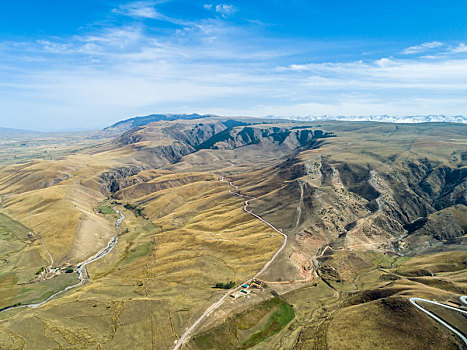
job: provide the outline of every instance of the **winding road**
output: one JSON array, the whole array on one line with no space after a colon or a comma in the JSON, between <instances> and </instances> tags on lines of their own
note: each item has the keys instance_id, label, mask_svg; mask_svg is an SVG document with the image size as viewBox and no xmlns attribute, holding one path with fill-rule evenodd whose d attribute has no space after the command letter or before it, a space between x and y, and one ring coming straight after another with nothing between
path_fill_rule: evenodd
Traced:
<instances>
[{"instance_id":1,"label":"winding road","mask_svg":"<svg viewBox=\"0 0 467 350\"><path fill-rule=\"evenodd\" d=\"M419 301L432 304L440 306L447 309L462 313L462 314L467 315L467 311L462 309L450 306L441 303L421 298L413 297L409 299L412 304L426 314L447 328L461 338L465 345L467 345L467 339L464 334L459 331L437 316L433 313L425 309L421 306L415 302ZM461 302L467 305L467 296L461 296L460 298Z\"/></svg>"},{"instance_id":2,"label":"winding road","mask_svg":"<svg viewBox=\"0 0 467 350\"><path fill-rule=\"evenodd\" d=\"M280 253L286 246L288 237L280 230L259 216L248 209L249 200L256 199L255 197L248 196L229 190L229 192L239 197L245 198L243 209L244 211L269 226L275 231L284 237L284 240L281 246L264 266L253 277L242 283L237 287L228 291L216 302L206 309L204 313L197 319L193 323L182 335L175 344L173 350L177 350L184 344L191 334L202 321L222 304L225 299L231 294L241 289L243 284L248 284L251 282L264 272L273 262ZM238 191L238 186L233 185L230 181L228 184ZM223 176L219 181L226 182Z\"/></svg>"},{"instance_id":3,"label":"winding road","mask_svg":"<svg viewBox=\"0 0 467 350\"><path fill-rule=\"evenodd\" d=\"M6 307L0 310L0 311L11 310L11 309L24 307L35 308L39 307L45 304L51 300L68 291L75 288L85 284L89 281L89 275L85 266L100 259L110 253L118 242L118 236L121 224L126 217L118 210L114 208L115 212L120 216L115 222L115 234L105 247L94 255L79 264L78 265L75 270L78 276L79 282L73 285L67 287L62 290L55 293L43 301L38 303L34 303L14 306Z\"/></svg>"},{"instance_id":4,"label":"winding road","mask_svg":"<svg viewBox=\"0 0 467 350\"><path fill-rule=\"evenodd\" d=\"M176 342L173 350L178 350L187 340L191 334L202 321L221 305L226 298L231 294L241 289L241 285L245 283L248 284L264 272L273 262L280 253L285 247L287 243L287 236L282 231L278 229L258 215L248 209L249 201L257 198L240 194L240 193L229 190L230 193L239 197L245 198L243 210L257 219L271 227L275 231L283 236L284 240L281 246L272 257L255 276L241 284L237 287L228 291L216 302L206 309L204 313L199 318L195 320L191 326L187 328L180 338ZM437 316L416 303L418 301L434 304L442 307L451 310L467 315L467 311L440 303L421 298L414 297L409 299L412 304L460 337L467 346L467 338L460 332ZM461 296L460 298L461 302L467 305L467 296ZM230 186L237 190L240 188L232 184L232 182L228 182ZM321 251L321 255L323 255L326 249L331 248L327 246ZM226 182L223 176L222 176L219 181Z\"/></svg>"}]
</instances>

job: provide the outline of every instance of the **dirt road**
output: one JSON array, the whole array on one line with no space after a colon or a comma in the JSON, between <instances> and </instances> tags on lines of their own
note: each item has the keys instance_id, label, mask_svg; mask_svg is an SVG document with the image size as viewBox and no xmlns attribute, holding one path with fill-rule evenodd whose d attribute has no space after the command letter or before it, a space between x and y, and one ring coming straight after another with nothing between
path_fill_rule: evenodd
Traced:
<instances>
[{"instance_id":1,"label":"dirt road","mask_svg":"<svg viewBox=\"0 0 467 350\"><path fill-rule=\"evenodd\" d=\"M284 240L281 246L274 254L269 261L265 264L261 270L256 273L253 277L242 283L237 287L228 291L216 302L206 309L204 313L197 319L185 331L175 344L173 350L177 350L184 344L191 334L202 321L222 304L225 299L231 294L241 289L243 284L248 284L254 279L255 279L265 271L273 262L280 253L285 247L287 243L287 237L282 231L278 229L270 223L248 209L249 200L255 199L255 197L247 196L229 190L229 192L235 195L246 199L244 202L243 210L247 213L253 216L257 219L269 226L275 231L284 237ZM240 188L232 184L232 182L229 182L229 185L233 187L236 191ZM223 176L219 181L226 182Z\"/></svg>"}]
</instances>

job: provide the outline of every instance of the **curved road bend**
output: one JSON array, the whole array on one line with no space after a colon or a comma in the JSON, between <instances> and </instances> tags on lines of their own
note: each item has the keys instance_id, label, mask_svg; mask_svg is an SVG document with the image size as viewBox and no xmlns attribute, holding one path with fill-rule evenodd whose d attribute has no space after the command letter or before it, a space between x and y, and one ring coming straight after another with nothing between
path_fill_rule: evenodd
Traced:
<instances>
[{"instance_id":1,"label":"curved road bend","mask_svg":"<svg viewBox=\"0 0 467 350\"><path fill-rule=\"evenodd\" d=\"M461 338L465 345L467 345L467 338L459 331L431 312L425 309L421 306L416 303L416 301L420 301L440 306L447 309L456 311L461 313L467 316L467 311L440 303L422 298L413 297L409 299L412 304L426 314L447 328ZM459 299L465 304L467 304L467 296L463 296Z\"/></svg>"},{"instance_id":2,"label":"curved road bend","mask_svg":"<svg viewBox=\"0 0 467 350\"><path fill-rule=\"evenodd\" d=\"M114 208L115 212L120 216L115 222L115 227L116 231L115 234L105 247L94 255L78 265L75 270L78 275L79 282L73 285L67 287L62 290L55 293L42 302L22 305L7 307L0 310L0 312L10 309L23 307L36 308L41 306L53 299L69 290L85 284L89 281L89 276L87 270L85 266L100 259L110 253L113 249L117 243L120 226L123 221L125 217L120 211Z\"/></svg>"},{"instance_id":3,"label":"curved road bend","mask_svg":"<svg viewBox=\"0 0 467 350\"><path fill-rule=\"evenodd\" d=\"M174 346L173 350L178 350L186 341L190 335L201 322L210 314L220 306L225 299L231 294L241 289L242 284L248 284L254 279L255 279L267 269L285 247L287 242L287 237L282 231L278 229L255 213L248 209L249 200L254 199L256 197L247 196L237 193L233 192L229 190L229 192L235 195L243 198L247 198L244 203L243 210L247 213L271 227L275 231L283 236L284 238L283 244L281 246L275 253L268 262L264 265L262 269L256 273L253 277L242 283L237 287L230 290L226 293L216 302L206 309L204 313L188 328L186 330L178 340ZM230 187L231 186L238 191L239 187L232 184L232 182L229 182ZM225 182L224 177L220 177L220 181Z\"/></svg>"}]
</instances>

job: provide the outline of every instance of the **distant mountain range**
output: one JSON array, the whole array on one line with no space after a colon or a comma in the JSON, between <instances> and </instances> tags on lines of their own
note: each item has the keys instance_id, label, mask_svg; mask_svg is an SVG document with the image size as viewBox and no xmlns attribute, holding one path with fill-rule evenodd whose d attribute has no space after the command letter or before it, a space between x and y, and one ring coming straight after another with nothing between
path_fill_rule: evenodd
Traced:
<instances>
[{"instance_id":1,"label":"distant mountain range","mask_svg":"<svg viewBox=\"0 0 467 350\"><path fill-rule=\"evenodd\" d=\"M210 117L213 115L202 115L194 113L192 114L153 114L145 116L134 117L129 119L125 119L103 129L106 131L125 131L131 129L135 127L142 126L146 125L152 122L163 121L168 121L184 119L185 120L197 119L206 117Z\"/></svg>"},{"instance_id":2,"label":"distant mountain range","mask_svg":"<svg viewBox=\"0 0 467 350\"><path fill-rule=\"evenodd\" d=\"M279 116L269 115L262 118L265 119L272 119L276 120L283 119L302 121L315 121L319 120L338 121L367 121L380 122L403 123L415 123L438 122L463 123L467 123L467 117L460 115L455 116L439 115L427 115L405 116L378 115L372 116L330 116L326 115L318 116ZM221 118L222 117L210 114L204 115L194 113L192 114L152 114L145 116L139 116L123 120L104 128L105 131L114 132L124 132L135 127L146 125L153 122L162 121L185 120L213 117Z\"/></svg>"},{"instance_id":3,"label":"distant mountain range","mask_svg":"<svg viewBox=\"0 0 467 350\"><path fill-rule=\"evenodd\" d=\"M372 116L330 116L326 115L318 116L287 116L281 117L269 115L264 118L269 119L286 119L302 121L329 120L356 121L390 122L395 123L414 123L437 122L463 123L467 123L467 117L460 115L455 116L439 115L427 115L405 116L378 115Z\"/></svg>"},{"instance_id":4,"label":"distant mountain range","mask_svg":"<svg viewBox=\"0 0 467 350\"><path fill-rule=\"evenodd\" d=\"M29 134L38 133L37 131L25 130L20 129L6 128L0 127L0 134L7 134L11 135L12 134Z\"/></svg>"}]
</instances>

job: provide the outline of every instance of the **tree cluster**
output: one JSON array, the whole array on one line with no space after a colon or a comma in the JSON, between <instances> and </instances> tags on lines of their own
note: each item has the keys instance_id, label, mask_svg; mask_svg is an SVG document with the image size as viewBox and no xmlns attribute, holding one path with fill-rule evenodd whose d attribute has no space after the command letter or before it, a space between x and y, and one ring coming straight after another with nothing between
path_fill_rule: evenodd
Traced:
<instances>
[{"instance_id":1,"label":"tree cluster","mask_svg":"<svg viewBox=\"0 0 467 350\"><path fill-rule=\"evenodd\" d=\"M215 284L214 288L225 289L230 289L234 287L235 286L235 282L231 281L230 282L224 283L220 282Z\"/></svg>"}]
</instances>

